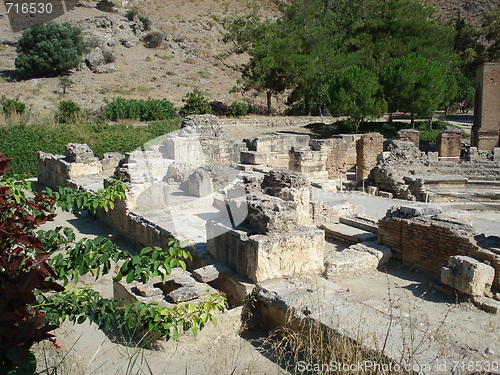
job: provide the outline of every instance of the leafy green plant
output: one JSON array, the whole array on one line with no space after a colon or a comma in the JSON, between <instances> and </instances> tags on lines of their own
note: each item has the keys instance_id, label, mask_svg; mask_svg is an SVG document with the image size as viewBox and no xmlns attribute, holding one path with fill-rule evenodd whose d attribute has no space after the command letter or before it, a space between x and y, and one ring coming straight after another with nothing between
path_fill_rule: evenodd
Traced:
<instances>
[{"instance_id":1,"label":"leafy green plant","mask_svg":"<svg viewBox=\"0 0 500 375\"><path fill-rule=\"evenodd\" d=\"M9 99L5 96L3 95L0 100L0 106L2 111L6 118L11 118L14 113L18 115L22 115L25 111L26 109L26 105L16 99Z\"/></svg>"},{"instance_id":2,"label":"leafy green plant","mask_svg":"<svg viewBox=\"0 0 500 375\"><path fill-rule=\"evenodd\" d=\"M114 203L116 199L125 199L125 192L127 189L126 185L121 181L116 179L110 179L107 186L96 191L78 190L68 187L60 187L55 191L49 188L43 190L44 195L54 198L58 207L66 211L73 210L77 211L86 209L95 214L98 208L104 209L107 213L109 209L114 209Z\"/></svg>"},{"instance_id":3,"label":"leafy green plant","mask_svg":"<svg viewBox=\"0 0 500 375\"><path fill-rule=\"evenodd\" d=\"M175 240L170 240L168 249L146 248L134 255L120 251L111 241L101 237L76 241L73 231L68 228L59 227L54 230L43 231L38 228L41 224L54 219L54 206L56 198L30 191L30 185L24 182L17 183L11 179L2 179L11 158L4 158L0 152L0 315L2 319L2 328L0 332L0 372L4 374L36 374L36 360L31 350L32 344L49 339L57 346L55 335L51 333L65 318L75 323L82 323L86 320L95 320L100 328L108 329L114 326L124 331L137 326L166 338L177 338L180 330L191 330L195 335L209 321L217 323L211 312L225 309L225 299L220 296L208 296L200 305L180 304L171 309L154 304L105 298L89 287L83 288L67 285L71 282L77 282L80 276L90 274L97 278L110 272L115 264L119 263L119 271L113 280L118 281L124 277L129 283L138 278L145 281L155 276L162 276L163 281L174 267L187 268L184 259L190 259L192 255ZM116 195L116 191L102 194L107 197Z\"/></svg>"},{"instance_id":4,"label":"leafy green plant","mask_svg":"<svg viewBox=\"0 0 500 375\"><path fill-rule=\"evenodd\" d=\"M182 101L186 104L180 109L179 114L183 117L191 115L208 114L212 114L212 108L209 103L207 98L203 94L200 90L195 89L191 92L186 94Z\"/></svg>"},{"instance_id":5,"label":"leafy green plant","mask_svg":"<svg viewBox=\"0 0 500 375\"><path fill-rule=\"evenodd\" d=\"M15 61L15 68L24 72L44 73L59 72L66 71L77 66L81 61L81 57L85 49L84 41L79 28L66 23L46 22L34 26L24 31L17 43L16 49L17 55Z\"/></svg>"},{"instance_id":6,"label":"leafy green plant","mask_svg":"<svg viewBox=\"0 0 500 375\"><path fill-rule=\"evenodd\" d=\"M129 10L125 13L125 17L130 21L133 21L134 19L138 14L139 13L135 10Z\"/></svg>"},{"instance_id":7,"label":"leafy green plant","mask_svg":"<svg viewBox=\"0 0 500 375\"><path fill-rule=\"evenodd\" d=\"M80 118L81 110L77 103L70 100L60 101L58 106L58 110L56 114L56 118L59 123L64 124L70 123L74 123L78 122L79 118Z\"/></svg>"},{"instance_id":8,"label":"leafy green plant","mask_svg":"<svg viewBox=\"0 0 500 375\"><path fill-rule=\"evenodd\" d=\"M174 118L175 114L175 109L172 103L165 99L150 99L144 100L117 98L105 106L101 112L102 116L107 119L113 121L120 119L139 119L143 121L165 120Z\"/></svg>"},{"instance_id":9,"label":"leafy green plant","mask_svg":"<svg viewBox=\"0 0 500 375\"><path fill-rule=\"evenodd\" d=\"M249 108L247 104L242 102L233 102L229 107L229 112L231 116L238 117L246 116Z\"/></svg>"},{"instance_id":10,"label":"leafy green plant","mask_svg":"<svg viewBox=\"0 0 500 375\"><path fill-rule=\"evenodd\" d=\"M145 31L146 29L146 31L150 30L152 26L152 22L150 18L147 17L142 15L138 15L139 22L140 21L143 25Z\"/></svg>"}]
</instances>

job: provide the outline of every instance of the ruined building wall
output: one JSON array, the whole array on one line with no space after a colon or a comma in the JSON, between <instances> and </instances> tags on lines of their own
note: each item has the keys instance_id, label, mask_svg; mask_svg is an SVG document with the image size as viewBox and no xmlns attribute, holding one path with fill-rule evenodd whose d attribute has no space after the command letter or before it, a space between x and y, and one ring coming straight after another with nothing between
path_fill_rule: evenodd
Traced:
<instances>
[{"instance_id":1,"label":"ruined building wall","mask_svg":"<svg viewBox=\"0 0 500 375\"><path fill-rule=\"evenodd\" d=\"M447 127L441 132L440 132L436 140L437 144L437 149L440 160L444 161L448 161L456 163L460 162L461 148L461 130L453 127Z\"/></svg>"},{"instance_id":2,"label":"ruined building wall","mask_svg":"<svg viewBox=\"0 0 500 375\"><path fill-rule=\"evenodd\" d=\"M495 270L495 280L493 286L500 289L500 253L495 253L489 250L480 248L475 241L473 228L462 220L446 217L442 215L410 217L402 215L398 212L394 212L379 221L378 243L391 248L394 253L399 257L405 265L421 270L439 278L441 272L441 268L447 266L449 256L464 255L472 257L480 261L488 261Z\"/></svg>"},{"instance_id":3,"label":"ruined building wall","mask_svg":"<svg viewBox=\"0 0 500 375\"><path fill-rule=\"evenodd\" d=\"M359 180L368 178L370 172L377 164L377 158L383 151L383 135L379 133L367 133L362 136L356 143L357 157L357 178Z\"/></svg>"},{"instance_id":4,"label":"ruined building wall","mask_svg":"<svg viewBox=\"0 0 500 375\"><path fill-rule=\"evenodd\" d=\"M486 63L477 68L476 74L476 92L474 112L474 123L471 136L471 144L481 150L491 150L495 147L500 147L500 63Z\"/></svg>"}]
</instances>

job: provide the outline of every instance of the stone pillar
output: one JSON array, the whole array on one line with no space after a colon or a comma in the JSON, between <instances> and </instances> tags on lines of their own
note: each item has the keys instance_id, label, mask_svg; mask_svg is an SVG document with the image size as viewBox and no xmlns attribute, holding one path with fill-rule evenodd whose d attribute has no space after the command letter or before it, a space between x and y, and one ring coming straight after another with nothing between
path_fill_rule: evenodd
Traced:
<instances>
[{"instance_id":1,"label":"stone pillar","mask_svg":"<svg viewBox=\"0 0 500 375\"><path fill-rule=\"evenodd\" d=\"M402 129L397 132L397 138L398 140L411 142L415 145L418 150L419 148L419 143L420 141L419 136L419 132L418 130L410 129Z\"/></svg>"},{"instance_id":2,"label":"stone pillar","mask_svg":"<svg viewBox=\"0 0 500 375\"><path fill-rule=\"evenodd\" d=\"M474 124L472 128L471 141L471 145L476 147L480 150L491 150L495 147L500 147L500 63L486 63L478 67L476 74L476 87L474 113Z\"/></svg>"},{"instance_id":3,"label":"stone pillar","mask_svg":"<svg viewBox=\"0 0 500 375\"><path fill-rule=\"evenodd\" d=\"M365 179L369 176L371 170L375 167L377 163L377 156L383 152L383 135L379 133L367 133L362 136L356 143L357 159L357 175L356 177L358 180Z\"/></svg>"},{"instance_id":4,"label":"stone pillar","mask_svg":"<svg viewBox=\"0 0 500 375\"><path fill-rule=\"evenodd\" d=\"M437 138L437 149L440 161L446 161L457 162L460 160L461 148L461 137L462 131L454 127L448 126L442 131L440 133Z\"/></svg>"}]
</instances>

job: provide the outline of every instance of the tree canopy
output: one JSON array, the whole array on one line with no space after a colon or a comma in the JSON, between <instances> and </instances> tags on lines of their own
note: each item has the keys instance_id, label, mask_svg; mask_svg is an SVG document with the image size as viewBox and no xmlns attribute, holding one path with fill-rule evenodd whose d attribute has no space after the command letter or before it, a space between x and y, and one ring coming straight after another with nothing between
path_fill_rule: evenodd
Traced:
<instances>
[{"instance_id":1,"label":"tree canopy","mask_svg":"<svg viewBox=\"0 0 500 375\"><path fill-rule=\"evenodd\" d=\"M351 66L335 72L329 85L330 107L331 114L346 115L355 125L355 132L358 132L359 125L364 119L381 116L387 109L386 103L382 99L382 89L379 83L376 75L372 72L356 66Z\"/></svg>"},{"instance_id":2,"label":"tree canopy","mask_svg":"<svg viewBox=\"0 0 500 375\"><path fill-rule=\"evenodd\" d=\"M454 77L443 64L416 54L410 54L410 55L397 58L392 61L384 70L381 75L386 100L387 100L390 112L400 111L410 113L412 124L415 117L428 117L437 110L440 105L444 105L455 97L456 93L456 82Z\"/></svg>"},{"instance_id":3,"label":"tree canopy","mask_svg":"<svg viewBox=\"0 0 500 375\"><path fill-rule=\"evenodd\" d=\"M354 64L379 74L392 59L414 53L451 65L456 64L456 55L453 48L454 29L433 18L433 11L414 0L396 0L392 1L370 0L359 2L348 0L293 0L282 8L280 17L274 21L260 21L254 12L248 16L224 20L223 24L228 32L227 39L236 43L235 52L247 52L250 56L249 61L241 67L242 75L241 87L245 90L266 91L269 105L271 95L283 92L287 89L293 90L287 104L303 101L308 111L314 106L329 103L328 86L333 73Z\"/></svg>"},{"instance_id":4,"label":"tree canopy","mask_svg":"<svg viewBox=\"0 0 500 375\"><path fill-rule=\"evenodd\" d=\"M62 23L48 22L36 25L24 31L17 44L16 53L15 66L19 71L34 73L48 73L65 71L77 67L81 60L85 47L80 29L67 23Z\"/></svg>"}]
</instances>

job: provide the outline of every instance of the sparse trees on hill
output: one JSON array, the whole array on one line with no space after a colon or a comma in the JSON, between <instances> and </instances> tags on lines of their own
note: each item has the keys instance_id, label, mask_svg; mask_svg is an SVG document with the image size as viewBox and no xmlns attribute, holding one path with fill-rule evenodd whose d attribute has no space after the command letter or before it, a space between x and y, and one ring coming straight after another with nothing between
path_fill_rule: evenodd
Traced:
<instances>
[{"instance_id":1,"label":"sparse trees on hill","mask_svg":"<svg viewBox=\"0 0 500 375\"><path fill-rule=\"evenodd\" d=\"M16 69L25 72L42 74L65 71L77 67L81 60L85 47L80 29L67 23L60 24L53 22L48 22L33 26L33 27L24 31L17 44L15 64Z\"/></svg>"}]
</instances>

